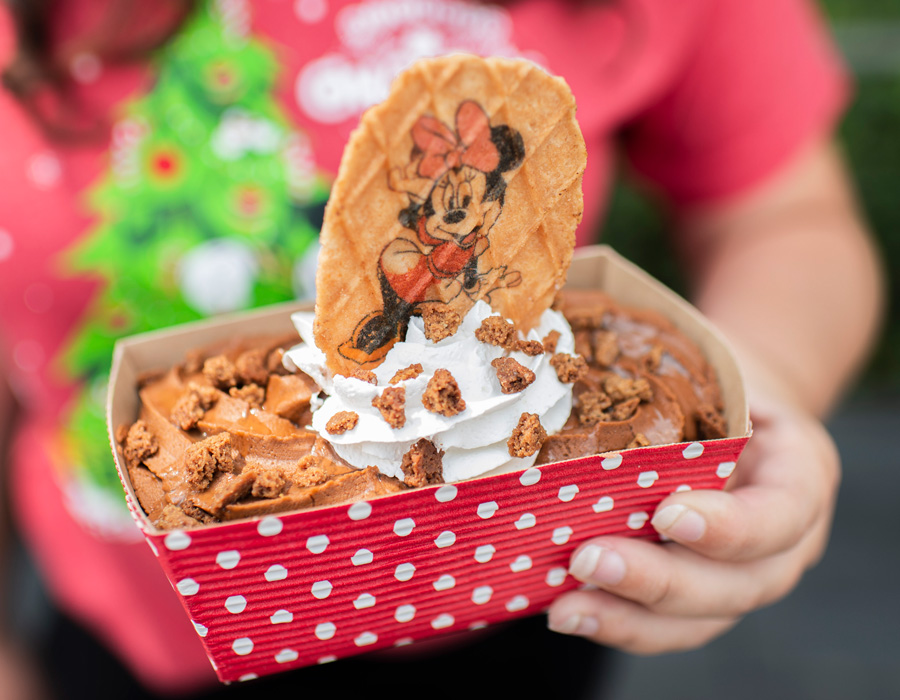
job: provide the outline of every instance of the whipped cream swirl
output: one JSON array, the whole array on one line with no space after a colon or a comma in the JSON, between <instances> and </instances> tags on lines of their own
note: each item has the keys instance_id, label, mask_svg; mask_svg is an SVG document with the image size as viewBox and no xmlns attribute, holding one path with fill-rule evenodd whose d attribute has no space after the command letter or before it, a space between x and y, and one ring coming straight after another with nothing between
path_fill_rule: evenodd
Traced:
<instances>
[{"instance_id":1,"label":"whipped cream swirl","mask_svg":"<svg viewBox=\"0 0 900 700\"><path fill-rule=\"evenodd\" d=\"M456 334L436 343L425 338L422 319L414 316L410 321L405 342L397 342L374 372L378 380L377 386L358 379L331 375L325 364L325 356L313 343L313 314L295 313L292 319L304 342L286 353L285 366L303 371L316 380L327 396L313 411L312 429L331 442L338 455L355 467L375 466L384 474L402 480L401 462L404 454L422 437L430 439L443 454L443 481L454 482L486 474L528 468L537 457L511 458L506 443L523 412L538 414L548 435L559 431L568 419L572 403L572 385L560 382L549 362L551 355L544 353L533 357L479 341L474 334L486 317L496 315L485 302L479 301L468 312ZM461 413L449 417L429 412L422 403L422 394L437 369L447 369L456 380L467 407ZM391 428L371 401L380 395L396 372L417 363L424 367L420 376L397 383L406 389L406 423L401 429ZM502 356L512 357L535 373L535 381L519 393L503 394L491 361ZM560 333L556 352L574 353L574 337L563 315L548 309L526 339L539 341L554 329ZM333 436L324 429L328 420L338 411L352 411L360 415L356 428Z\"/></svg>"}]
</instances>

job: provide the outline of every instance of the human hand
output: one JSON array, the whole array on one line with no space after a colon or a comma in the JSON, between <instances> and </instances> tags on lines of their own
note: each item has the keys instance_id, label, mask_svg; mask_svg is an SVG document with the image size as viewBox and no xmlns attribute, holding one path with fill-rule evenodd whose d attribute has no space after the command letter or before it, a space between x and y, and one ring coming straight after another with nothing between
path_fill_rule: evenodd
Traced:
<instances>
[{"instance_id":1,"label":"human hand","mask_svg":"<svg viewBox=\"0 0 900 700\"><path fill-rule=\"evenodd\" d=\"M747 613L781 599L795 587L806 570L819 561L827 542L840 475L839 459L832 441L819 421L788 401L771 393L750 397L754 432L725 491L688 491L671 495L659 505L650 524L673 541L662 545L630 538L602 537L585 542L573 553L569 571L574 577L599 589L570 592L557 599L549 608L548 623L553 631L580 636L636 654L656 654L697 648L726 632Z\"/></svg>"}]
</instances>

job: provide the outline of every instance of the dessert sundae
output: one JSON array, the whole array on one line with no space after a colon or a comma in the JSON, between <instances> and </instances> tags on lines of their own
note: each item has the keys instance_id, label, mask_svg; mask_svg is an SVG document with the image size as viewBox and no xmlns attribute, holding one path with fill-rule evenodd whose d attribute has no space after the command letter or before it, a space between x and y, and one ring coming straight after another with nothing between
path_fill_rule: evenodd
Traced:
<instances>
[{"instance_id":1,"label":"dessert sundae","mask_svg":"<svg viewBox=\"0 0 900 700\"><path fill-rule=\"evenodd\" d=\"M662 316L624 308L597 292L562 293L582 209L581 182L586 152L566 83L525 61L455 56L422 62L399 77L388 100L368 111L349 141L323 222L315 314L297 313L293 320L301 339L243 340L195 353L167 372L142 380L140 420L116 431L130 480L143 510L158 529L180 528L375 497L431 484L451 483L609 451L725 436L722 401L714 374L698 350Z\"/></svg>"}]
</instances>

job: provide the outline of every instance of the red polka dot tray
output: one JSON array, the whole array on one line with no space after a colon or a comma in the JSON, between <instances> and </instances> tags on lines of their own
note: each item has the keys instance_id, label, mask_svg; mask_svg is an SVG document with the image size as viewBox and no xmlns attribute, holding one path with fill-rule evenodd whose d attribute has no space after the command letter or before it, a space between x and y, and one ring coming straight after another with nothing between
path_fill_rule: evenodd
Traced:
<instances>
[{"instance_id":1,"label":"red polka dot tray","mask_svg":"<svg viewBox=\"0 0 900 700\"><path fill-rule=\"evenodd\" d=\"M567 572L568 557L581 541L600 534L656 538L648 522L660 500L676 490L723 488L750 434L746 402L734 359L716 332L685 302L603 246L578 253L569 274L570 286L600 286L624 303L660 310L699 345L718 373L726 403L730 438L626 450L453 484L424 488L367 501L222 524L186 531L157 531L141 511L117 453L117 461L131 512L174 587L221 681L245 680L293 668L335 660L370 650L399 646L443 634L476 628L543 611L556 596L579 585ZM137 413L136 378L142 371L174 365L187 350L236 333L252 334L288 330L295 304L127 339L117 346L111 381L109 419L111 427L134 420Z\"/></svg>"}]
</instances>

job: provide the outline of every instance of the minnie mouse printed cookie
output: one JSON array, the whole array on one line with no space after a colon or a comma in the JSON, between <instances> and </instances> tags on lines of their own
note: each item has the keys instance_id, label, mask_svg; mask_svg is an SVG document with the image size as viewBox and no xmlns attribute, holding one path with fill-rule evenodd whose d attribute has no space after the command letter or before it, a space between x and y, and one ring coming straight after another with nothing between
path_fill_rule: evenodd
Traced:
<instances>
[{"instance_id":1,"label":"minnie mouse printed cookie","mask_svg":"<svg viewBox=\"0 0 900 700\"><path fill-rule=\"evenodd\" d=\"M419 61L395 79L388 100L367 110L347 144L325 213L317 275L315 339L333 373L349 374L356 368L377 366L394 343L404 337L409 319L424 310L445 307L462 317L477 300L483 300L525 332L535 325L564 283L583 209L581 182L586 160L584 141L575 117L575 101L566 83L527 60L455 55Z\"/></svg>"}]
</instances>

